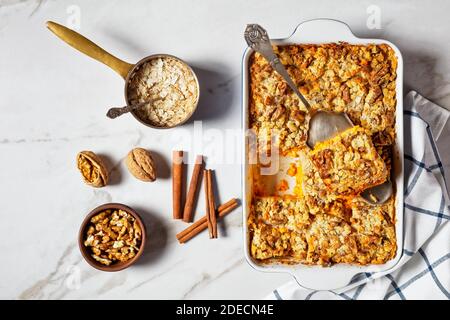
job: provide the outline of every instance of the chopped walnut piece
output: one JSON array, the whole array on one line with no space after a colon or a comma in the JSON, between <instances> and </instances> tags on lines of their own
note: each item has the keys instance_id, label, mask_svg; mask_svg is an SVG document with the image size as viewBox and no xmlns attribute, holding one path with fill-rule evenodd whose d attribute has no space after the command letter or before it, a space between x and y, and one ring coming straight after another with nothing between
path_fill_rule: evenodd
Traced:
<instances>
[{"instance_id":1,"label":"chopped walnut piece","mask_svg":"<svg viewBox=\"0 0 450 320\"><path fill-rule=\"evenodd\" d=\"M90 224L87 228L84 245L90 248L92 252L91 256L97 261L105 265L110 265L117 262L125 262L134 257L137 253L142 240L142 233L138 222L133 216L122 210L105 210L91 218Z\"/></svg>"}]
</instances>

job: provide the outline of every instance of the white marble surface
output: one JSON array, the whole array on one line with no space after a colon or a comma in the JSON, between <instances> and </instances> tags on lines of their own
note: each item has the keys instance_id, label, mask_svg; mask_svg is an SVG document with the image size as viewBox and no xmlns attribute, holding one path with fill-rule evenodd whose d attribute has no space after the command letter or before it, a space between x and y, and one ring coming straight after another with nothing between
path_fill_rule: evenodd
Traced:
<instances>
[{"instance_id":1,"label":"white marble surface","mask_svg":"<svg viewBox=\"0 0 450 320\"><path fill-rule=\"evenodd\" d=\"M216 168L221 200L240 196L239 146L235 140L220 141L220 133L240 127L240 62L245 45L241 35L247 22L259 22L268 28L272 37L286 37L300 21L327 16L347 22L358 36L382 37L397 44L405 57L405 89L413 88L446 108L450 107L449 18L450 2L446 1L202 1L64 1L0 0L0 193L1 197L0 248L0 299L69 299L262 298L270 291L290 279L288 275L259 273L248 266L243 257L241 209L227 216L224 227L227 234L216 241L208 241L205 233L182 247L174 237L186 225L171 219L171 182L168 170L171 149L177 146L189 151L191 157L199 151L210 157L210 167ZM80 32L127 61L135 62L146 55L159 52L177 55L191 63L199 72L202 88L203 100L194 118L202 121L203 130L220 129L214 141L192 138L193 143L175 137L181 133L185 137L193 137L194 127L192 122L179 129L157 131L144 127L128 116L112 121L103 116L107 107L123 103L123 80L105 66L86 57L64 44L46 30L44 23L48 19L71 24L79 9ZM106 273L94 270L83 261L75 243L79 225L88 210L109 201L126 203L141 212L149 227L149 246L139 264L119 273ZM74 158L77 152L88 148L107 157L112 173L113 184L102 189L93 189L83 184L75 167ZM129 176L122 159L131 148L139 145L155 152L160 169L158 182L151 184L142 183ZM380 7L381 29L368 29L367 24L367 8L373 5ZM218 149L224 151L228 157L213 156ZM204 199L201 195L198 213L202 211Z\"/></svg>"}]
</instances>

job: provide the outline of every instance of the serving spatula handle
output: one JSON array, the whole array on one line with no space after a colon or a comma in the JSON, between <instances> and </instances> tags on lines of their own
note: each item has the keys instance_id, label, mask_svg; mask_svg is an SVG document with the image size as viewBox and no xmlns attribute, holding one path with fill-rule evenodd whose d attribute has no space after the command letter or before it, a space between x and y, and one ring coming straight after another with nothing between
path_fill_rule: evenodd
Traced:
<instances>
[{"instance_id":1,"label":"serving spatula handle","mask_svg":"<svg viewBox=\"0 0 450 320\"><path fill-rule=\"evenodd\" d=\"M255 51L259 53L267 60L274 70L276 70L283 78L294 92L300 99L309 112L310 110L310 104L298 89L297 85L295 84L280 60L274 52L269 38L266 30L257 24L249 24L246 29L244 33L244 37L248 45Z\"/></svg>"}]
</instances>

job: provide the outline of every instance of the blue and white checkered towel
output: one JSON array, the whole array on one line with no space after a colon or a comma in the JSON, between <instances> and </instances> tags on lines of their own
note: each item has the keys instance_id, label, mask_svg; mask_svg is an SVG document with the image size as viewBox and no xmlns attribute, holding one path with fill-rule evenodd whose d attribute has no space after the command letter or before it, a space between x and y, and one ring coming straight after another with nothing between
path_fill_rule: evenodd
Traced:
<instances>
[{"instance_id":1,"label":"blue and white checkered towel","mask_svg":"<svg viewBox=\"0 0 450 320\"><path fill-rule=\"evenodd\" d=\"M394 268L386 272L366 273L361 276L361 280L352 283L343 289L336 291L309 291L302 288L294 281L288 283L272 292L266 299L345 299L349 300L358 299L450 299L450 222L450 211L443 164L439 155L437 145L444 141L446 145L450 145L450 136L446 134L441 135L444 129L449 125L450 112L429 101L413 91L407 94L404 105L405 145L405 183L404 216L405 239L402 258Z\"/></svg>"}]
</instances>

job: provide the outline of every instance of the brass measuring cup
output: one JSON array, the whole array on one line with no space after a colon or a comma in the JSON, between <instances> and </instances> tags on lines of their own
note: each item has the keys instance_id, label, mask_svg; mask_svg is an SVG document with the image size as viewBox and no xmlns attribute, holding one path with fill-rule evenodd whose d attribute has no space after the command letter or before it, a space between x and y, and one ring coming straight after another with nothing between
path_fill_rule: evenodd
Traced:
<instances>
[{"instance_id":1,"label":"brass measuring cup","mask_svg":"<svg viewBox=\"0 0 450 320\"><path fill-rule=\"evenodd\" d=\"M182 124L189 120L195 111L198 105L200 94L200 88L198 79L194 71L186 62L179 58L168 54L156 54L145 57L137 62L136 64L131 64L119 59L80 34L66 27L52 21L48 21L46 24L48 29L51 31L62 40L74 48L92 58L106 65L119 74L125 81L125 85L124 94L127 105L130 104L128 92L128 85L134 74L141 66L147 62L156 58L160 58L169 57L178 61L184 65L192 74L197 86L197 99L192 111L186 116L186 118L172 126L158 126L141 119L135 111L130 111L136 120L149 127L161 129L171 128Z\"/></svg>"}]
</instances>

